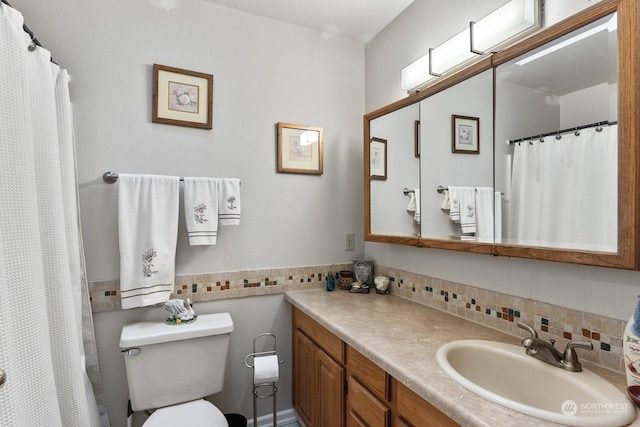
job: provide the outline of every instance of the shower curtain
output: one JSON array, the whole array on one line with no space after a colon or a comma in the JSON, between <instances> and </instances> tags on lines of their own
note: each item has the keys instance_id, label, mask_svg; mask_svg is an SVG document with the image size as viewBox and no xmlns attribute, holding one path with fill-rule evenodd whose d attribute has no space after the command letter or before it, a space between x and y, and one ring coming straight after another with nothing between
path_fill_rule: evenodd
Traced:
<instances>
[{"instance_id":1,"label":"shower curtain","mask_svg":"<svg viewBox=\"0 0 640 427\"><path fill-rule=\"evenodd\" d=\"M15 427L60 426L69 427L108 426L97 365L97 356L89 303L79 220L71 105L69 97L67 72L51 62L49 52L40 47L28 50L32 40L23 30L23 17L18 11L0 2L0 195L2 202L0 210L0 367L6 374L6 384L0 390L0 426Z\"/></svg>"},{"instance_id":2,"label":"shower curtain","mask_svg":"<svg viewBox=\"0 0 640 427\"><path fill-rule=\"evenodd\" d=\"M566 134L559 140L548 136L543 143L536 139L519 143L514 148L512 172L509 229L509 242L537 246L615 252L617 248L617 125L602 127L599 132L596 127L582 130L579 135Z\"/></svg>"}]
</instances>

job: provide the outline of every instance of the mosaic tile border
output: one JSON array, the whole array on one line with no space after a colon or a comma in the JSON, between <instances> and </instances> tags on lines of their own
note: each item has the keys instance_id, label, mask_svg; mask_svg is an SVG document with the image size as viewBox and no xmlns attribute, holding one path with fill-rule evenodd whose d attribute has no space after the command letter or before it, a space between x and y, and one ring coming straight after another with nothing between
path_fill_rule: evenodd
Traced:
<instances>
[{"instance_id":1,"label":"mosaic tile border","mask_svg":"<svg viewBox=\"0 0 640 427\"><path fill-rule=\"evenodd\" d=\"M541 338L546 340L555 339L557 347L563 349L570 340L590 340L594 346L594 351L579 350L579 357L601 366L624 374L622 339L626 321L574 310L551 304L536 301L427 276L378 265L376 265L376 274L390 276L390 293L439 310L464 318L518 337L524 337L528 334L516 326L517 322L522 321L533 326Z\"/></svg>"},{"instance_id":2,"label":"mosaic tile border","mask_svg":"<svg viewBox=\"0 0 640 427\"><path fill-rule=\"evenodd\" d=\"M352 263L314 266L212 273L192 275L176 276L174 290L171 298L191 299L194 303L224 299L282 293L293 290L324 288L324 280L327 274L331 271L335 272L352 269ZM119 292L119 280L89 282L90 299L93 312L108 312L122 309Z\"/></svg>"}]
</instances>

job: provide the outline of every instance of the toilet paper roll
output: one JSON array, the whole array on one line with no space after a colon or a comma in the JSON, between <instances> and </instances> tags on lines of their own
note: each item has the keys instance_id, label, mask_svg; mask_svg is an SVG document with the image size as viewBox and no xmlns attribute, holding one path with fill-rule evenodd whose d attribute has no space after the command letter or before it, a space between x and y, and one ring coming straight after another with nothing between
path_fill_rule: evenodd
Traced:
<instances>
[{"instance_id":1,"label":"toilet paper roll","mask_svg":"<svg viewBox=\"0 0 640 427\"><path fill-rule=\"evenodd\" d=\"M279 374L279 366L277 355L270 355L268 356L254 357L254 384L277 382Z\"/></svg>"}]
</instances>

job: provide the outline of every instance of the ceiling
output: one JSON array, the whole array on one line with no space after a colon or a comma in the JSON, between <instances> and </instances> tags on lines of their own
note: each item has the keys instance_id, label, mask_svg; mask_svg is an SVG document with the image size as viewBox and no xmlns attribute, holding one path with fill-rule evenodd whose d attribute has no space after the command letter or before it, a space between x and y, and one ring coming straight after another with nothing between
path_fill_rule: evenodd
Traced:
<instances>
[{"instance_id":1,"label":"ceiling","mask_svg":"<svg viewBox=\"0 0 640 427\"><path fill-rule=\"evenodd\" d=\"M211 3L276 20L293 24L319 31L327 35L343 37L363 43L367 43L415 0L204 0Z\"/></svg>"}]
</instances>

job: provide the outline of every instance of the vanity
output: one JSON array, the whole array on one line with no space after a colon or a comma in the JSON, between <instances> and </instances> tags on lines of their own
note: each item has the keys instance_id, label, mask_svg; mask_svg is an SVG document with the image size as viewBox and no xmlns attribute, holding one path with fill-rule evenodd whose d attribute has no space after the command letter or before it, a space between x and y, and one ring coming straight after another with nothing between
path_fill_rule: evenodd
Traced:
<instances>
[{"instance_id":1,"label":"vanity","mask_svg":"<svg viewBox=\"0 0 640 427\"><path fill-rule=\"evenodd\" d=\"M508 47L487 52L411 91L405 98L364 115L364 241L394 244L634 270L640 269L640 167L640 82L637 78L640 73L640 6L636 0L603 0L581 12ZM454 196L460 189L475 190L476 195ZM465 216L474 216L471 226L462 223Z\"/></svg>"},{"instance_id":2,"label":"vanity","mask_svg":"<svg viewBox=\"0 0 640 427\"><path fill-rule=\"evenodd\" d=\"M436 360L437 349L450 342L465 339L489 340L520 345L520 339L461 318L391 295L359 294L337 291L312 290L286 292L286 300L293 306L294 407L306 427L335 426L395 426L445 426L452 425L475 426L510 425L527 426L551 426L556 424L520 413L491 402L469 391L454 381L441 369ZM584 362L584 367L607 380L621 390L626 387L624 375ZM640 421L636 420L631 425L640 427Z\"/></svg>"}]
</instances>

